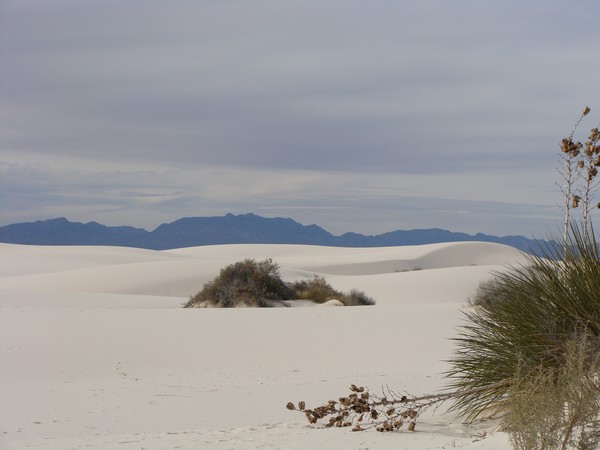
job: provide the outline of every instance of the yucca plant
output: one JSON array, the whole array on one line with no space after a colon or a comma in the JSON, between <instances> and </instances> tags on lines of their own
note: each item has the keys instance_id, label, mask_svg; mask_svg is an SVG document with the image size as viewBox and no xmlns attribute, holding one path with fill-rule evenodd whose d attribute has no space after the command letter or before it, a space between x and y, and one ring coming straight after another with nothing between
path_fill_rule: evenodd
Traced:
<instances>
[{"instance_id":1,"label":"yucca plant","mask_svg":"<svg viewBox=\"0 0 600 450\"><path fill-rule=\"evenodd\" d=\"M449 388L458 392L453 408L469 421L484 416L508 412L510 392L518 373L521 378L535 377L558 370L565 362L567 345L577 336L584 336L594 343L593 352L600 353L597 343L600 336L600 251L594 233L584 234L578 227L572 227L568 242L550 240L541 255L531 255L523 266L509 268L504 272L495 274L496 280L485 294L488 301L475 305L471 311L466 312L466 322L459 331L455 356L450 361ZM598 374L597 369L590 364L590 373ZM598 361L595 357L589 361Z\"/></svg>"}]
</instances>

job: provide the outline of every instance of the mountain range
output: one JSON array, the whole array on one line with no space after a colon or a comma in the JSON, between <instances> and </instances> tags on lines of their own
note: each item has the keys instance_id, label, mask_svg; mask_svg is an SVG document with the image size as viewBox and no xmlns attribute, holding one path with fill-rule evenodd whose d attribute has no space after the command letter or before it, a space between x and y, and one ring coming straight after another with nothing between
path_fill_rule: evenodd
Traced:
<instances>
[{"instance_id":1,"label":"mountain range","mask_svg":"<svg viewBox=\"0 0 600 450\"><path fill-rule=\"evenodd\" d=\"M411 245L463 241L478 241L502 243L531 253L539 250L540 242L521 236L508 236L500 237L479 233L472 235L437 228L393 231L377 235L364 235L350 232L337 237L317 225L303 225L289 218L266 218L251 213L240 215L228 214L224 216L212 217L189 217L163 224L152 231L128 226L107 226L94 222L85 223L71 222L64 218L60 218L8 225L0 228L0 242L20 244L41 245L100 245L134 247L158 250L206 245L251 243L266 244L297 244L348 247L377 247Z\"/></svg>"}]
</instances>

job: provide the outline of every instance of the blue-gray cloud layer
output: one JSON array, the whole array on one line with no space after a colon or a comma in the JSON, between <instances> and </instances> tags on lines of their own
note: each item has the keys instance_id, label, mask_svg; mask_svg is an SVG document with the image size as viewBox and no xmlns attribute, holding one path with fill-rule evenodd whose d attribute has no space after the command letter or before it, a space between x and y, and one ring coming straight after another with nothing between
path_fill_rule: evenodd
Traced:
<instances>
[{"instance_id":1,"label":"blue-gray cloud layer","mask_svg":"<svg viewBox=\"0 0 600 450\"><path fill-rule=\"evenodd\" d=\"M599 4L594 0L482 2L478 0L445 1L263 0L144 1L6 0L0 6L0 134L4 176L4 223L53 214L147 226L184 215L237 211L270 211L317 222L321 216L340 231L368 231L381 226L438 226L501 232L498 217L511 221L503 230L527 232L548 223L552 194L557 143L568 131L585 103L600 111ZM458 204L437 215L430 212L445 201L464 202L465 210L488 211L485 217L460 225ZM411 184L386 185L393 193L374 189L381 177L410 176ZM524 183L527 168L536 182L521 192L507 187ZM371 226L359 211L373 208ZM521 205L534 205L529 220ZM338 208L337 216L318 212ZM415 208L421 196L425 212ZM288 176L269 178L274 170ZM490 186L473 186L476 179Z\"/></svg>"}]
</instances>

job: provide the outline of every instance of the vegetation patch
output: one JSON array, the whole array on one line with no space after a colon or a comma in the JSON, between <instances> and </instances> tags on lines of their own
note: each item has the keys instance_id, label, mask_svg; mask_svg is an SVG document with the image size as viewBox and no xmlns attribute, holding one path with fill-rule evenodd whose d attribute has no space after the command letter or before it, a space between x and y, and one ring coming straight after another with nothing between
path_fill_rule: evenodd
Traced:
<instances>
[{"instance_id":1,"label":"vegetation patch","mask_svg":"<svg viewBox=\"0 0 600 450\"><path fill-rule=\"evenodd\" d=\"M594 199L600 188L600 133L597 126L592 129L585 144L573 141L575 129L591 109L586 106L568 138L562 140L560 173L563 179L562 191L564 198L564 232L560 239L550 240L539 254L530 255L525 265L507 268L482 284L470 302L471 308L465 312L465 323L460 329L455 353L450 360L447 391L437 394L418 396L397 393L385 387L381 396L374 395L365 388L352 385L348 395L313 408L307 408L304 402L286 404L287 409L304 413L310 424L328 427L350 427L354 431L373 429L380 431L398 431L405 425L408 431L414 431L416 420L431 406L451 401L451 406L467 423L479 419L496 419L495 423L508 434L512 447L517 450L590 450L600 448L600 246L592 225L591 212L600 208ZM577 222L571 214L578 207L582 218Z\"/></svg>"},{"instance_id":2,"label":"vegetation patch","mask_svg":"<svg viewBox=\"0 0 600 450\"><path fill-rule=\"evenodd\" d=\"M572 238L564 255L562 243L550 244L543 256L530 256L527 265L496 274L495 279L482 285L472 304L474 308L466 313L467 324L460 331L457 353L451 361L451 385L459 393L455 407L469 420L495 413L508 414L510 428L514 428L515 421L510 418L511 412L521 411L532 396L520 403L521 393L552 392L552 386L557 389L552 395L558 397L563 388L569 390L572 386L562 386L563 372L578 370L577 381L583 389L588 381L596 384L595 403L600 397L600 363L600 249L592 233L584 237L577 229L573 229ZM538 399L538 409L541 414L548 414L549 409L539 407L547 399ZM572 405L564 411L574 410ZM556 423L565 419L558 417Z\"/></svg>"},{"instance_id":3,"label":"vegetation patch","mask_svg":"<svg viewBox=\"0 0 600 450\"><path fill-rule=\"evenodd\" d=\"M338 291L328 284L323 277L316 276L312 279L293 282L286 282L281 279L278 265L270 259L259 261L252 259L246 259L223 268L215 279L205 284L202 290L190 298L184 307L188 308L195 307L262 307L287 306L286 300L308 300L318 303L323 303L333 300L337 300L345 306L351 306L374 305L374 300L362 292L354 289L347 293Z\"/></svg>"}]
</instances>

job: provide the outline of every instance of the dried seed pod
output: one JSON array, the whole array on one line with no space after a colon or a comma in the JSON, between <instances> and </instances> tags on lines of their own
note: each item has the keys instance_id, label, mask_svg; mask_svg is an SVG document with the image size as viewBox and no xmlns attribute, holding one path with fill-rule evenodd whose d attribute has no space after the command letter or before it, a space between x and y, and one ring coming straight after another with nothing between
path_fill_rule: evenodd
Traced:
<instances>
[{"instance_id":1,"label":"dried seed pod","mask_svg":"<svg viewBox=\"0 0 600 450\"><path fill-rule=\"evenodd\" d=\"M292 402L288 402L286 406L287 409L290 410L294 410L296 409L294 404Z\"/></svg>"},{"instance_id":2,"label":"dried seed pod","mask_svg":"<svg viewBox=\"0 0 600 450\"><path fill-rule=\"evenodd\" d=\"M353 392L358 392L358 387L354 384L353 383L350 387L350 390Z\"/></svg>"},{"instance_id":3,"label":"dried seed pod","mask_svg":"<svg viewBox=\"0 0 600 450\"><path fill-rule=\"evenodd\" d=\"M395 413L395 408L391 408L387 410L386 413L389 416L393 415L394 411Z\"/></svg>"},{"instance_id":4,"label":"dried seed pod","mask_svg":"<svg viewBox=\"0 0 600 450\"><path fill-rule=\"evenodd\" d=\"M587 106L586 105L582 111L582 116L586 116L590 111L590 108Z\"/></svg>"},{"instance_id":5,"label":"dried seed pod","mask_svg":"<svg viewBox=\"0 0 600 450\"><path fill-rule=\"evenodd\" d=\"M413 432L415 430L416 422L412 421L409 424L407 430Z\"/></svg>"},{"instance_id":6,"label":"dried seed pod","mask_svg":"<svg viewBox=\"0 0 600 450\"><path fill-rule=\"evenodd\" d=\"M361 425L356 425L356 426L352 428L352 430L353 432L364 431L360 426Z\"/></svg>"},{"instance_id":7,"label":"dried seed pod","mask_svg":"<svg viewBox=\"0 0 600 450\"><path fill-rule=\"evenodd\" d=\"M415 420L418 415L418 413L414 410L410 409L401 413L401 417L407 419L411 419Z\"/></svg>"},{"instance_id":8,"label":"dried seed pod","mask_svg":"<svg viewBox=\"0 0 600 450\"><path fill-rule=\"evenodd\" d=\"M300 401L298 405L298 409L301 411L303 411L305 408L305 403L304 401Z\"/></svg>"},{"instance_id":9,"label":"dried seed pod","mask_svg":"<svg viewBox=\"0 0 600 450\"><path fill-rule=\"evenodd\" d=\"M378 418L378 414L377 410L373 409L370 414L371 419L376 420Z\"/></svg>"}]
</instances>

